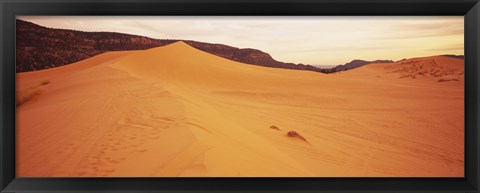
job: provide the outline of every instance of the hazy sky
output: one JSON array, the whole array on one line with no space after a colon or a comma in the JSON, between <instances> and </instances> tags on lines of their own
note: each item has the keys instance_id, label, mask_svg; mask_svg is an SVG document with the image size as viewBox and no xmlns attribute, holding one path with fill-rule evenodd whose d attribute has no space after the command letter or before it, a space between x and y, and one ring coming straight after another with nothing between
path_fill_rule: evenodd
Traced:
<instances>
[{"instance_id":1,"label":"hazy sky","mask_svg":"<svg viewBox=\"0 0 480 193\"><path fill-rule=\"evenodd\" d=\"M102 31L117 32L140 35L161 39L185 39L213 43L219 43L242 48L252 48L259 49L270 54L279 61L309 64L342 64L354 59L363 59L367 60L384 59L399 60L405 58L446 54L463 54L464 44L464 16L395 16L381 17L316 16L260 17L220 17L206 16L200 17L170 16L126 17L110 16L106 17L90 16L23 16L17 18L48 27L79 30L84 31Z\"/></svg>"}]
</instances>

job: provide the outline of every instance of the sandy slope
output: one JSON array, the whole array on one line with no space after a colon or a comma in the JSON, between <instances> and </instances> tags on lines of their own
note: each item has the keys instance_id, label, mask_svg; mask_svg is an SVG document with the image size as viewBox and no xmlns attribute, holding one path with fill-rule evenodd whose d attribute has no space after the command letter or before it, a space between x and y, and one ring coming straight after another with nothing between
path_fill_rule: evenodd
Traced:
<instances>
[{"instance_id":1,"label":"sandy slope","mask_svg":"<svg viewBox=\"0 0 480 193\"><path fill-rule=\"evenodd\" d=\"M143 51L109 53L60 68L18 74L18 97L27 99L18 106L17 129L17 176L463 176L463 60L444 57L416 58L392 64L376 64L345 72L331 74L268 68L237 63L197 50L181 42ZM308 141L289 137L285 133L295 130ZM426 75L417 76L419 70ZM272 124L279 129L271 129Z\"/></svg>"}]
</instances>

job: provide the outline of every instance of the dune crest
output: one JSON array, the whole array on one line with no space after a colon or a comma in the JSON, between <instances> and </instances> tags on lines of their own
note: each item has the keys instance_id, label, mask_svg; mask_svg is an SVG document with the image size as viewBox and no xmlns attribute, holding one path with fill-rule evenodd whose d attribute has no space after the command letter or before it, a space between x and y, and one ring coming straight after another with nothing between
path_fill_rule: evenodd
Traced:
<instances>
[{"instance_id":1,"label":"dune crest","mask_svg":"<svg viewBox=\"0 0 480 193\"><path fill-rule=\"evenodd\" d=\"M136 176L321 176L325 177L372 176L405 177L460 177L464 175L463 144L463 65L456 59L433 57L427 60L415 59L389 64L371 64L346 72L331 74L271 68L242 64L200 51L182 42L141 51L108 53L60 68L18 74L18 88L26 88L46 80L50 81L35 99L24 103L18 109L18 121L17 175L23 177L46 176ZM423 69L432 74L422 78L398 78L404 74L416 74ZM446 78L452 75L460 81L440 83L436 78ZM295 138L309 140L303 143Z\"/></svg>"}]
</instances>

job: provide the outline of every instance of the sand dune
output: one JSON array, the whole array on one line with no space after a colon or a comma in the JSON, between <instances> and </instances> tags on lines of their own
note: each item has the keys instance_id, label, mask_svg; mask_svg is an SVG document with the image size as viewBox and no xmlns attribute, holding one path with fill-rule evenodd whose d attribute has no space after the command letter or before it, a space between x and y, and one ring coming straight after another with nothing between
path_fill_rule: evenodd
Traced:
<instances>
[{"instance_id":1,"label":"sand dune","mask_svg":"<svg viewBox=\"0 0 480 193\"><path fill-rule=\"evenodd\" d=\"M463 98L463 60L439 56L411 59L391 64L370 64L354 70L332 74L269 68L238 63L197 50L182 42L141 51L107 53L63 67L17 74L17 97L23 100L17 109L17 175L21 177L44 176L222 176L383 176L402 177L413 176L458 177L464 175L463 119L464 115ZM305 139L286 134L293 130Z\"/></svg>"},{"instance_id":2,"label":"sand dune","mask_svg":"<svg viewBox=\"0 0 480 193\"><path fill-rule=\"evenodd\" d=\"M390 75L392 77L410 79L427 79L439 82L459 82L463 84L464 66L464 60L456 58L444 56L435 56L431 57L413 58L389 64L371 64L357 70L348 72L351 74L355 74L364 75L365 73L369 73L380 76L382 74Z\"/></svg>"}]
</instances>

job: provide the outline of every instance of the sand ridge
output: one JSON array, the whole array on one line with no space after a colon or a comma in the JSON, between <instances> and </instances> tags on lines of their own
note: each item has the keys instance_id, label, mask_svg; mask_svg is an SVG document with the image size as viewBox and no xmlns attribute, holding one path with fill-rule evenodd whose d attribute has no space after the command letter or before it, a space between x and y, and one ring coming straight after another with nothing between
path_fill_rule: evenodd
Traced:
<instances>
[{"instance_id":1,"label":"sand ridge","mask_svg":"<svg viewBox=\"0 0 480 193\"><path fill-rule=\"evenodd\" d=\"M327 74L304 71L268 68L234 62L196 49L182 42L141 51L106 53L65 67L73 70L56 68L17 75L17 88L30 88L34 85L41 85L42 92L17 107L17 175L22 177L45 176L111 176L115 177L136 176L304 176L308 177L319 176L380 176L399 177L426 176L463 177L463 112L463 60L439 56L411 59L391 64L372 64L341 73ZM296 131L309 143L288 136L288 131ZM414 74L425 68L424 77ZM438 81L442 78L459 80ZM403 78L404 74L416 76ZM272 124L279 129L271 129ZM42 85L47 79L49 84Z\"/></svg>"}]
</instances>

